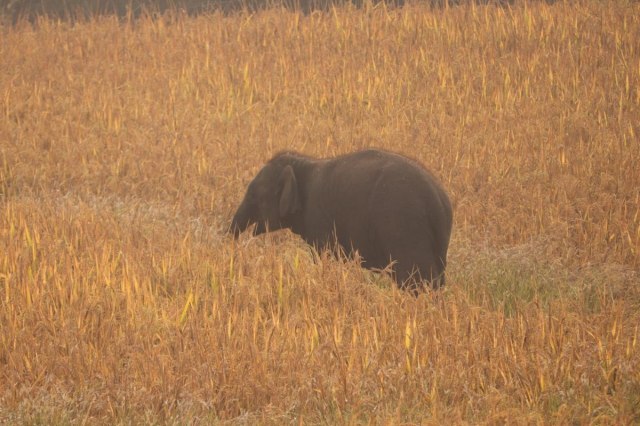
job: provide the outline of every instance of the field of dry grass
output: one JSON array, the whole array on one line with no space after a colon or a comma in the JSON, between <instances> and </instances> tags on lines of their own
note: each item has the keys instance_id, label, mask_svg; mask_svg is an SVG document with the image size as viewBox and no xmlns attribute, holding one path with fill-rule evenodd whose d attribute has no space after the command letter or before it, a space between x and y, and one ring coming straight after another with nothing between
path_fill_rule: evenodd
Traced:
<instances>
[{"instance_id":1,"label":"field of dry grass","mask_svg":"<svg viewBox=\"0 0 640 426\"><path fill-rule=\"evenodd\" d=\"M308 16L276 10L250 15L169 16L126 23L107 17L73 25L42 20L38 25L0 28L0 423L55 424L211 423L265 424L406 423L640 423L640 276L640 3L584 1L568 4L539 2L511 7L469 6L435 9L417 5L398 10L341 8ZM454 202L454 224L446 289L416 298L394 289L389 279L322 255L318 258L288 231L232 241L223 232L251 177L271 155L285 148L325 157L371 146L402 152L421 161L439 176Z\"/></svg>"}]
</instances>

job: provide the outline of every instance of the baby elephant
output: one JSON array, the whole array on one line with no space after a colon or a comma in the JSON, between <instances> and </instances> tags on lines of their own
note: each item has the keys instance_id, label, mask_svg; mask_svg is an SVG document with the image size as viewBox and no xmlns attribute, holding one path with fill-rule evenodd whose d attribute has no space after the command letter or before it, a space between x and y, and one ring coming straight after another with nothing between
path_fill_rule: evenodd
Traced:
<instances>
[{"instance_id":1,"label":"baby elephant","mask_svg":"<svg viewBox=\"0 0 640 426\"><path fill-rule=\"evenodd\" d=\"M280 152L264 166L250 184L243 200L233 218L230 229L236 237L249 226L255 223L254 235L283 228L289 228L318 250L336 248L336 244L349 255L358 252L365 268L382 269L392 263L393 276L399 287L416 291L426 279L435 289L445 284L446 259L452 226L452 209L448 196L434 176L415 161L394 153L372 149L349 154L330 159L315 159L293 152Z\"/></svg>"}]
</instances>

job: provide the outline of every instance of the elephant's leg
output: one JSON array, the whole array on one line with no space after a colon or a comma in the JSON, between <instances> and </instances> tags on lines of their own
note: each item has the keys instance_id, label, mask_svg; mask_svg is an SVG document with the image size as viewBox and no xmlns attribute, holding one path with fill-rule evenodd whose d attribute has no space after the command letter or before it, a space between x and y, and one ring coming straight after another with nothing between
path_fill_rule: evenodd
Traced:
<instances>
[{"instance_id":1,"label":"elephant's leg","mask_svg":"<svg viewBox=\"0 0 640 426\"><path fill-rule=\"evenodd\" d=\"M399 250L391 254L396 261L394 268L394 277L399 287L407 290L416 291L422 289L425 285L429 285L436 290L445 283L442 269L439 265L440 263L435 257L431 248L424 244L419 247L414 246L403 250Z\"/></svg>"}]
</instances>

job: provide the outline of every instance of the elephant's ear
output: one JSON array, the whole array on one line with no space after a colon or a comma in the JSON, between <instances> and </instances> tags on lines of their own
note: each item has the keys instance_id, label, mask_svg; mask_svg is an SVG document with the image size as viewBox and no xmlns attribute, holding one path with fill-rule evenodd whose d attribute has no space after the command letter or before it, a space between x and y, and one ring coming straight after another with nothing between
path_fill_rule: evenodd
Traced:
<instances>
[{"instance_id":1,"label":"elephant's ear","mask_svg":"<svg viewBox=\"0 0 640 426\"><path fill-rule=\"evenodd\" d=\"M279 211L281 218L299 211L300 209L300 204L297 183L293 168L288 164L283 170L280 178L281 192L279 203Z\"/></svg>"}]
</instances>

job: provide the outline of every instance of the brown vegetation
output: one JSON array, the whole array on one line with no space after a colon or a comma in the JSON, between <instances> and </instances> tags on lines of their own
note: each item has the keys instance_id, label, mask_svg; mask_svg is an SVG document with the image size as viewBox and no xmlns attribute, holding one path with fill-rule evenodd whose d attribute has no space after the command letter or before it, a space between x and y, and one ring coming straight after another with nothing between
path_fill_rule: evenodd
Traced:
<instances>
[{"instance_id":1,"label":"brown vegetation","mask_svg":"<svg viewBox=\"0 0 640 426\"><path fill-rule=\"evenodd\" d=\"M305 16L275 9L254 15L184 17L174 16L125 24L108 17L74 25L47 21L0 30L0 421L36 423L176 423L222 421L249 423L555 422L627 423L640 421L639 276L640 254L640 7L637 2L588 2L520 5L509 8L473 5L435 10L416 5L398 10L338 8L329 13ZM415 298L394 289L390 279L323 256L316 260L304 244L287 232L232 241L222 233L251 176L276 150L293 149L320 156L328 156L371 146L399 151L420 160L440 177L456 206L447 289Z\"/></svg>"}]
</instances>

